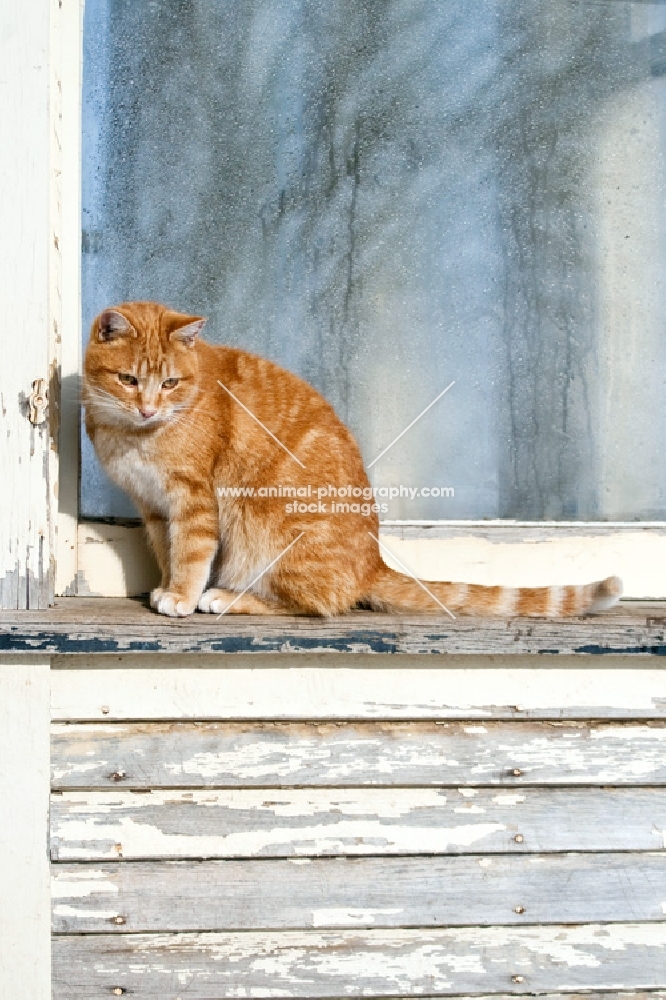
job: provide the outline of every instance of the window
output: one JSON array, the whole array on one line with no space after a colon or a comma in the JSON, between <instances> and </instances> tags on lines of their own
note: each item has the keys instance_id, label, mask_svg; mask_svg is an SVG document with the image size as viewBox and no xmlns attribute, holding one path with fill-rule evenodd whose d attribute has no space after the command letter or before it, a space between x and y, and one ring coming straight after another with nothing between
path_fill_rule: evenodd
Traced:
<instances>
[{"instance_id":1,"label":"window","mask_svg":"<svg viewBox=\"0 0 666 1000\"><path fill-rule=\"evenodd\" d=\"M666 514L666 467L658 450L666 425L666 339L664 335L666 6L656 0L463 0L418 4L405 0L247 0L151 0L142 4L86 0L83 71L83 187L82 290L83 332L101 307L129 298L154 298L208 317L207 338L258 352L301 374L327 396L358 437L374 486L439 487L440 496L399 496L390 502L388 521L656 522ZM132 517L130 502L106 481L83 435L80 515L87 520ZM374 459L452 382L456 382L395 445Z\"/></svg>"}]
</instances>

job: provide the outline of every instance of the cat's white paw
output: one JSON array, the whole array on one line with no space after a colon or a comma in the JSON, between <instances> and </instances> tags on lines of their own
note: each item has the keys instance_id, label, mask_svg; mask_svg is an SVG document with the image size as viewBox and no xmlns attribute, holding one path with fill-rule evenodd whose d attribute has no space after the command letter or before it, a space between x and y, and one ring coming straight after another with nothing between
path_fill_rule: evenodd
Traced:
<instances>
[{"instance_id":1,"label":"cat's white paw","mask_svg":"<svg viewBox=\"0 0 666 1000\"><path fill-rule=\"evenodd\" d=\"M212 611L211 605L213 601L215 592L214 590L206 590L201 596L198 602L198 610L205 613L211 613Z\"/></svg>"},{"instance_id":2,"label":"cat's white paw","mask_svg":"<svg viewBox=\"0 0 666 1000\"><path fill-rule=\"evenodd\" d=\"M176 592L166 591L162 591L156 602L155 606L158 613L173 617L184 617L193 613L196 606L196 602L189 601L185 596Z\"/></svg>"},{"instance_id":3,"label":"cat's white paw","mask_svg":"<svg viewBox=\"0 0 666 1000\"><path fill-rule=\"evenodd\" d=\"M159 587L152 590L150 594L150 606L153 608L157 608L160 599L164 593L164 588Z\"/></svg>"},{"instance_id":4,"label":"cat's white paw","mask_svg":"<svg viewBox=\"0 0 666 1000\"><path fill-rule=\"evenodd\" d=\"M198 603L198 610L206 613L219 614L226 610L230 603L231 597L227 592L215 588L211 588L203 593Z\"/></svg>"}]
</instances>

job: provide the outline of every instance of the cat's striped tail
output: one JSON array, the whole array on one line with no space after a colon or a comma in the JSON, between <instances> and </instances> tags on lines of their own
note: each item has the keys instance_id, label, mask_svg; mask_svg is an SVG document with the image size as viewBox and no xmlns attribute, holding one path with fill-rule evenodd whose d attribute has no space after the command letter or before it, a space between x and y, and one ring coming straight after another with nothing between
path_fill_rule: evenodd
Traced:
<instances>
[{"instance_id":1,"label":"cat's striped tail","mask_svg":"<svg viewBox=\"0 0 666 1000\"><path fill-rule=\"evenodd\" d=\"M447 610L454 615L498 616L507 617L522 616L556 618L591 614L610 608L618 601L622 593L622 581L616 576L585 585L576 585L522 588L441 582L419 581L384 566L378 573L366 602L373 610L393 612L438 612L444 615Z\"/></svg>"}]
</instances>

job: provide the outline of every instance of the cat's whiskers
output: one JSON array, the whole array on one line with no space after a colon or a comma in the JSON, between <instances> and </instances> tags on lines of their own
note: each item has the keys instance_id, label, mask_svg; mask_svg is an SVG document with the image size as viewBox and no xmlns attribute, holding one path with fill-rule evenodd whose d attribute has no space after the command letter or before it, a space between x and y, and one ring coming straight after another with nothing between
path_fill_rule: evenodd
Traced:
<instances>
[{"instance_id":1,"label":"cat's whiskers","mask_svg":"<svg viewBox=\"0 0 666 1000\"><path fill-rule=\"evenodd\" d=\"M117 413L118 412L131 412L128 407L120 404L113 404L108 402L96 400L97 401L90 401L88 405L92 406L96 411L105 411Z\"/></svg>"},{"instance_id":2,"label":"cat's whiskers","mask_svg":"<svg viewBox=\"0 0 666 1000\"><path fill-rule=\"evenodd\" d=\"M177 426L183 419L189 407L182 405L178 411L174 410L171 416L163 422L166 423L171 427ZM176 416L172 416L176 411L181 415ZM179 412L182 410L184 412Z\"/></svg>"},{"instance_id":3,"label":"cat's whiskers","mask_svg":"<svg viewBox=\"0 0 666 1000\"><path fill-rule=\"evenodd\" d=\"M116 410L121 409L129 412L133 407L112 394L105 391L97 387L87 386L84 392L83 399L84 404L91 404L98 408L106 408Z\"/></svg>"}]
</instances>

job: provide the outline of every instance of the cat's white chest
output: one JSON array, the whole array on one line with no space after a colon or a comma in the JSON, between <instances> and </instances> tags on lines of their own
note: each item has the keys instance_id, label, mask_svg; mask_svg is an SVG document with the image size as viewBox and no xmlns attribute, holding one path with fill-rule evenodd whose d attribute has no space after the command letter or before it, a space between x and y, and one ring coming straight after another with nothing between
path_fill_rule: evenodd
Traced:
<instances>
[{"instance_id":1,"label":"cat's white chest","mask_svg":"<svg viewBox=\"0 0 666 1000\"><path fill-rule=\"evenodd\" d=\"M169 510L166 476L147 448L140 446L130 446L125 449L109 448L108 450L103 448L99 449L103 464L109 476L134 499L145 504L157 513L168 516Z\"/></svg>"}]
</instances>

